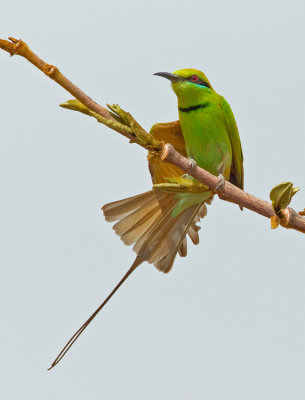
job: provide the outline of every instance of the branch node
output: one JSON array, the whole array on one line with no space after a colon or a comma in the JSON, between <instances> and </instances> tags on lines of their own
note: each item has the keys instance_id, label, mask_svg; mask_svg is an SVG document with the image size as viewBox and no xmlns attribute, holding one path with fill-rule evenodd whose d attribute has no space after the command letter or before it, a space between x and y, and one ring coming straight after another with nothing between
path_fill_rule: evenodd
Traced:
<instances>
[{"instance_id":1,"label":"branch node","mask_svg":"<svg viewBox=\"0 0 305 400\"><path fill-rule=\"evenodd\" d=\"M16 43L21 41L21 39L19 39L19 40L12 37L8 37L8 41L9 39L12 43Z\"/></svg>"},{"instance_id":2,"label":"branch node","mask_svg":"<svg viewBox=\"0 0 305 400\"><path fill-rule=\"evenodd\" d=\"M161 149L159 153L160 159L163 161L168 159L171 153L173 153L174 147L169 143L164 144L164 142L163 141Z\"/></svg>"},{"instance_id":3,"label":"branch node","mask_svg":"<svg viewBox=\"0 0 305 400\"><path fill-rule=\"evenodd\" d=\"M19 47L21 46L22 41L20 38L19 40L12 37L7 38L14 44L14 47L12 51L10 53L11 58L12 56L17 53Z\"/></svg>"},{"instance_id":4,"label":"branch node","mask_svg":"<svg viewBox=\"0 0 305 400\"><path fill-rule=\"evenodd\" d=\"M48 64L46 64L44 68L44 73L52 79L53 79L53 78L55 74L58 70L59 69L55 66Z\"/></svg>"},{"instance_id":5,"label":"branch node","mask_svg":"<svg viewBox=\"0 0 305 400\"><path fill-rule=\"evenodd\" d=\"M280 212L278 215L278 216L280 220L280 225L286 228L289 228L291 222L292 214L292 210L288 207L280 211Z\"/></svg>"}]
</instances>

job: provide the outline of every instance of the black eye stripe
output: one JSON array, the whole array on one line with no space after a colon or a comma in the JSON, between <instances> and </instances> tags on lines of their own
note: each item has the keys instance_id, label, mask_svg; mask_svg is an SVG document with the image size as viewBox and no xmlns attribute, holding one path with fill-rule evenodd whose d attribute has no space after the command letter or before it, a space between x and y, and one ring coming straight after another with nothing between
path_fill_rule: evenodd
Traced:
<instances>
[{"instance_id":1,"label":"black eye stripe","mask_svg":"<svg viewBox=\"0 0 305 400\"><path fill-rule=\"evenodd\" d=\"M195 84L203 86L210 88L210 85L206 82L202 80L199 78L196 82L191 80L191 79L193 75L191 77L187 78L186 79Z\"/></svg>"}]
</instances>

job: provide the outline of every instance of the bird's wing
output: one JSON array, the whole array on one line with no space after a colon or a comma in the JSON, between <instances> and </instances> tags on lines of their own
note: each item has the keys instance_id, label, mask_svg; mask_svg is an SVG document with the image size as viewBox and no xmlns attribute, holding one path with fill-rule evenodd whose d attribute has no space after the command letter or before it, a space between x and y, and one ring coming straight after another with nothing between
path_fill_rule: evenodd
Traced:
<instances>
[{"instance_id":1,"label":"bird's wing","mask_svg":"<svg viewBox=\"0 0 305 400\"><path fill-rule=\"evenodd\" d=\"M185 143L179 121L173 121L175 122L163 123L158 123L152 126L150 133L153 137L160 141L172 144L177 151L181 154L186 157ZM163 183L166 182L165 177L178 177L184 174L184 172L174 165L170 163L162 161L151 153L149 153L148 156L149 165L149 169L152 178L153 184Z\"/></svg>"},{"instance_id":2,"label":"bird's wing","mask_svg":"<svg viewBox=\"0 0 305 400\"><path fill-rule=\"evenodd\" d=\"M228 102L223 98L221 104L224 116L226 126L229 138L231 143L232 149L232 165L230 178L230 182L242 189L243 189L244 185L243 157L240 139L238 130L234 115Z\"/></svg>"},{"instance_id":3,"label":"bird's wing","mask_svg":"<svg viewBox=\"0 0 305 400\"><path fill-rule=\"evenodd\" d=\"M185 157L187 157L184 138L179 120L165 123L157 123L152 126L150 133L156 139L173 145L176 150ZM167 177L178 177L186 173L173 164L160 160L160 158L151 153L148 154L149 168L153 184L165 183ZM203 204L198 213L189 226L188 230L188 234L194 244L199 244L199 239L198 231L200 228L195 224L206 214L206 206ZM187 241L185 236L178 250L181 257L185 257L187 254Z\"/></svg>"}]
</instances>

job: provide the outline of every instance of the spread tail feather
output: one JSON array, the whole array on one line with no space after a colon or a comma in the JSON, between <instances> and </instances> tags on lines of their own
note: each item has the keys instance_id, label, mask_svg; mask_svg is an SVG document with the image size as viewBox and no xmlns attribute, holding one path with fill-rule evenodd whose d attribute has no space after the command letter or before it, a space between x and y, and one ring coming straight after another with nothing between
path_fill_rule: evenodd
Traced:
<instances>
[{"instance_id":1,"label":"spread tail feather","mask_svg":"<svg viewBox=\"0 0 305 400\"><path fill-rule=\"evenodd\" d=\"M147 261L154 264L157 269L164 272L169 272L172 267L177 251L182 256L186 256L187 252L186 237L187 232L195 245L199 243L198 229L200 229L196 224L206 213L206 207L204 203L193 205L174 218L172 212L178 201L175 193L171 193L159 190L151 190L151 191L135 196L107 204L102 209L107 221L119 221L112 227L121 238L124 243L128 245L134 244L133 249L142 261Z\"/></svg>"},{"instance_id":2,"label":"spread tail feather","mask_svg":"<svg viewBox=\"0 0 305 400\"><path fill-rule=\"evenodd\" d=\"M107 221L118 221L113 227L116 232L127 245L134 244L133 250L138 254L133 264L117 285L103 302L89 318L75 333L69 340L54 361L49 369L51 369L58 364L78 338L125 281L142 262L147 261L154 264L160 271L169 272L172 267L177 251L182 256L186 256L187 252L186 241L187 232L195 245L199 242L198 230L200 229L196 224L206 213L206 207L204 203L194 205L190 207L177 216L173 218L172 213L178 201L174 193L169 193L158 190L153 190L142 194L107 204L102 208Z\"/></svg>"}]
</instances>

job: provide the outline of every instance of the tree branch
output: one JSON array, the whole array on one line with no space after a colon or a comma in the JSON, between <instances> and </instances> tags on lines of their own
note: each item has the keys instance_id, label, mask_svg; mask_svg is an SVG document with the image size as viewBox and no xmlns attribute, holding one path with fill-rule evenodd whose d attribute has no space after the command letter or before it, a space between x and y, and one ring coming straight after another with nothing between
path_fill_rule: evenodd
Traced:
<instances>
[{"instance_id":1,"label":"tree branch","mask_svg":"<svg viewBox=\"0 0 305 400\"><path fill-rule=\"evenodd\" d=\"M159 155L162 160L172 163L199 181L205 184L213 191L218 194L221 199L232 202L249 209L265 217L270 218L276 215L271 204L248 193L240 189L231 183L226 181L222 190L218 191L217 186L219 178L211 174L207 171L197 166L194 167L190 160L189 160L176 151L171 144L164 144L162 149ZM297 230L301 232L305 233L305 218L298 214L296 211L289 207L287 207L278 214L281 226Z\"/></svg>"},{"instance_id":2,"label":"tree branch","mask_svg":"<svg viewBox=\"0 0 305 400\"><path fill-rule=\"evenodd\" d=\"M300 215L290 207L288 207L276 214L275 213L271 204L252 195L243 191L232 184L226 181L224 186L221 190L217 190L218 178L207 171L197 166L194 167L192 163L175 150L171 144L165 144L154 139L133 119L131 115L123 111L117 106L109 107L113 112L101 106L95 102L62 74L57 67L46 63L35 54L23 41L12 38L9 38L10 41L0 39L0 48L10 53L11 56L15 55L19 55L25 58L66 90L83 104L85 108L80 107L79 104L73 105L71 101L63 104L63 107L79 111L94 117L100 122L115 130L134 142L151 151L163 160L172 163L207 186L218 195L221 199L232 202L249 209L268 218L271 218L277 215L281 226L297 230L301 232L305 233L305 218Z\"/></svg>"}]
</instances>

